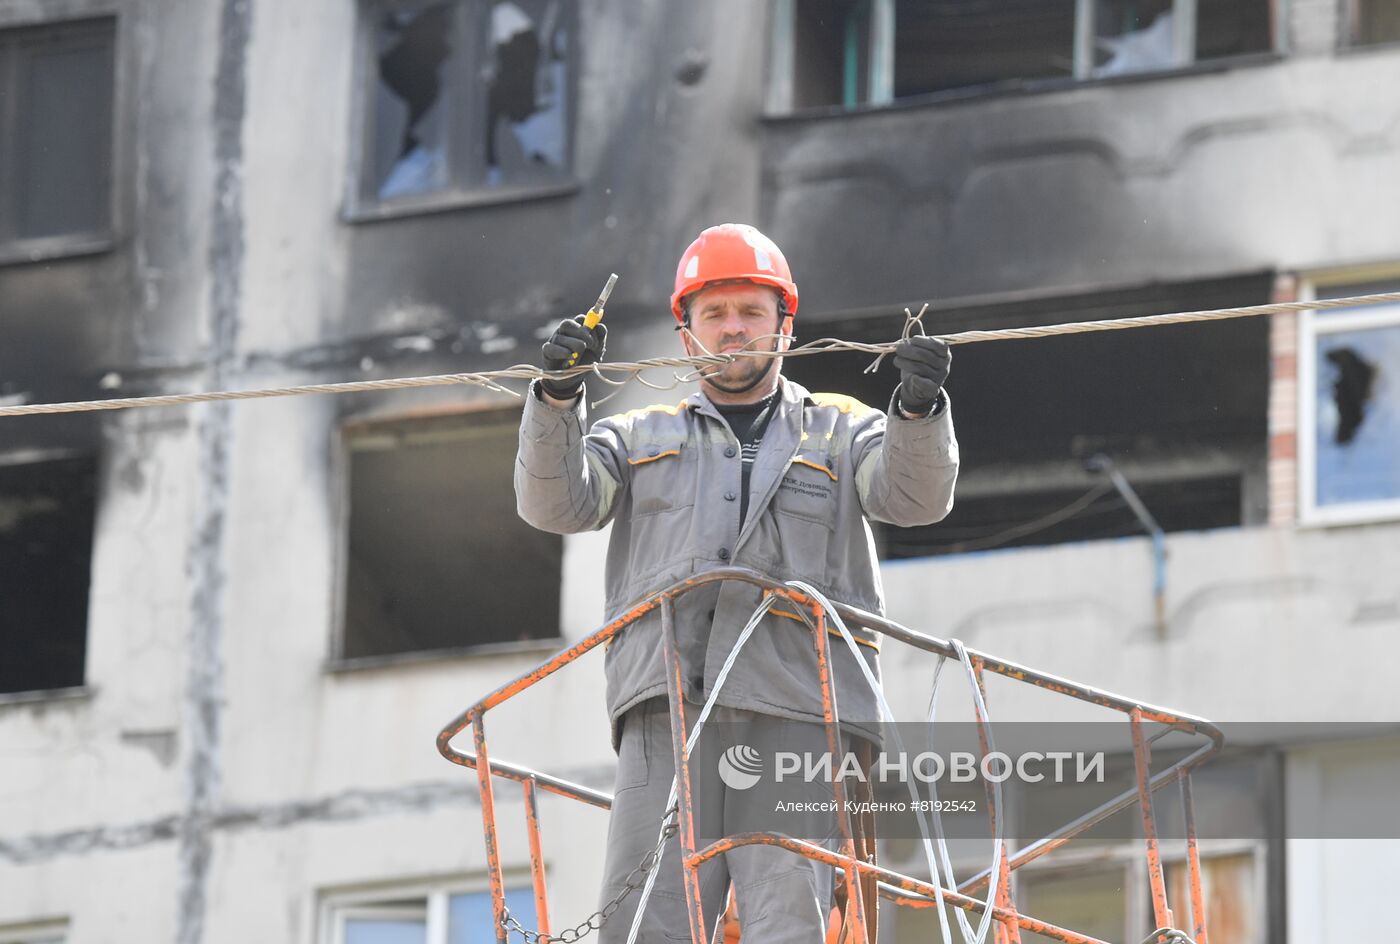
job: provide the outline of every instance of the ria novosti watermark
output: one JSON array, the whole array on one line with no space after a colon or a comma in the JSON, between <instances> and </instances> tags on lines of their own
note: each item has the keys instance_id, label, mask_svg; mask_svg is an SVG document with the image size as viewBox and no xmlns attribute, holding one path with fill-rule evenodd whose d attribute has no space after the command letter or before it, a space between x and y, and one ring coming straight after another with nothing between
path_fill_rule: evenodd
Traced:
<instances>
[{"instance_id":1,"label":"ria novosti watermark","mask_svg":"<svg viewBox=\"0 0 1400 944\"><path fill-rule=\"evenodd\" d=\"M1139 757L1129 725L1120 721L1001 722L991 725L992 749L983 756L981 727L969 721L843 724L841 745L829 751L829 735L822 724L783 719L770 722L710 723L691 756L692 786L702 828L713 838L750 830L819 838L830 832L837 799L872 803L881 837L919 839L924 831L917 813L942 812L947 838L983 841L992 833L988 808L994 789L1002 794L998 809L1006 837L1033 842L1109 803L1118 810L1095 823L1087 839L1097 842L1140 841L1143 829L1137 773L1140 762L1150 774L1154 830L1162 841L1184 839L1190 819L1200 840L1267 842L1288 838L1400 839L1400 806L1395 799L1400 777L1400 722L1340 723L1218 723L1225 745L1216 752L1205 734L1147 724ZM1180 774L1189 770L1192 816L1187 815ZM1326 771L1327 791L1317 788L1318 771Z\"/></svg>"},{"instance_id":2,"label":"ria novosti watermark","mask_svg":"<svg viewBox=\"0 0 1400 944\"><path fill-rule=\"evenodd\" d=\"M1105 752L1060 751L1007 753L994 750L983 755L967 751L878 752L868 766L853 752L843 753L838 760L829 752L773 751L772 782L833 783L838 780L877 784L914 782L968 784L980 780L990 783L1004 783L1010 780L1031 784L1044 782L1085 784L1105 782ZM744 744L735 744L722 753L717 764L720 779L732 789L747 790L758 784L767 768L759 750Z\"/></svg>"}]
</instances>

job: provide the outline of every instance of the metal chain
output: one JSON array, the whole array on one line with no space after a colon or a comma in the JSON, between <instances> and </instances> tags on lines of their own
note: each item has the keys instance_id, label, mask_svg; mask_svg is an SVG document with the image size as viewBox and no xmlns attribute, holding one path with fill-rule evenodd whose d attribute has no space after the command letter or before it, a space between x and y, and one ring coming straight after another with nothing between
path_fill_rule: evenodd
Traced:
<instances>
[{"instance_id":1,"label":"metal chain","mask_svg":"<svg viewBox=\"0 0 1400 944\"><path fill-rule=\"evenodd\" d=\"M578 924L564 930L557 936L526 928L505 908L501 923L508 933L515 932L521 935L528 944L574 944L594 931L600 930L619 908L628 895L645 885L646 876L659 862L664 844L678 832L677 807L673 806L665 813L665 825L656 847L649 851L629 874L621 891L600 909Z\"/></svg>"},{"instance_id":2,"label":"metal chain","mask_svg":"<svg viewBox=\"0 0 1400 944\"><path fill-rule=\"evenodd\" d=\"M1179 930L1165 927L1153 931L1141 944L1194 944L1193 940L1186 934Z\"/></svg>"}]
</instances>

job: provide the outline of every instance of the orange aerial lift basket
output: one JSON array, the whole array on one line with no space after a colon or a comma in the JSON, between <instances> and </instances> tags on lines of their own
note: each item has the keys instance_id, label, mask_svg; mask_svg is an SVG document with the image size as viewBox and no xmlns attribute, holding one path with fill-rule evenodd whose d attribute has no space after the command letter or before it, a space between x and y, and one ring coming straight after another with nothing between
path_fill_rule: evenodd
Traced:
<instances>
[{"instance_id":1,"label":"orange aerial lift basket","mask_svg":"<svg viewBox=\"0 0 1400 944\"><path fill-rule=\"evenodd\" d=\"M705 572L674 584L466 709L438 733L437 748L449 762L476 769L497 942L573 943L599 927L612 915L601 911L555 935L551 930L537 796L541 790L607 810L612 804L610 795L539 771L489 757L485 720L487 712L549 677L653 611L660 609L677 785L673 819L662 839L674 832L679 845L692 944L710 944L716 916L703 914L698 871L707 860L742 845L770 844L830 865L839 878L830 941L848 944L875 944L877 902L883 898L903 907L938 908L939 903L983 916L992 923L987 938L997 944L1019 944L1023 930L1069 944L1107 944L1099 940L1017 911L1009 882L1012 871L1061 847L1118 812L1138 806L1156 928L1143 944L1208 944L1190 774L1223 745L1222 733L1208 721L1146 704L1040 672L943 639L925 635L873 614L828 601L809 586L781 583L746 568L726 568ZM828 634L855 624L924 652L962 662L970 672L982 757L990 750L990 718L986 710L984 675L989 673L1121 713L1130 728L1136 785L1010 855L1000 827L996 795L989 790L986 805L994 843L993 866L952 889L881 867L876 860L872 817L840 817L841 837L839 852L776 832L750 832L729 836L698 848L692 812L692 784L686 748L687 722L673 618L676 599L700 587L722 581L741 581L760 587L767 605L781 600L804 615L812 631L828 740L834 755L838 732ZM494 797L497 779L521 784L538 927L523 928L506 909ZM1189 933L1177 929L1169 904L1153 805L1154 792L1177 781L1181 784L1189 894ZM1204 741L1174 764L1154 773L1151 769L1151 741L1172 730L1198 736ZM475 751L458 751L450 742L470 726ZM847 808L840 778L834 782L838 810ZM1144 726L1150 722L1166 726L1149 736ZM657 852L638 871L655 866Z\"/></svg>"}]
</instances>

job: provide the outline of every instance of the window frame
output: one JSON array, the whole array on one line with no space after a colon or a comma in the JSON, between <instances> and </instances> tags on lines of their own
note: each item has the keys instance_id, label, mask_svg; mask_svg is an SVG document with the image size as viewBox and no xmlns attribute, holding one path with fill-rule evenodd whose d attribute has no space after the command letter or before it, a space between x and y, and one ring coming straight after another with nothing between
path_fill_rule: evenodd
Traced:
<instances>
[{"instance_id":1,"label":"window frame","mask_svg":"<svg viewBox=\"0 0 1400 944\"><path fill-rule=\"evenodd\" d=\"M1123 941L1139 941L1144 933L1137 929L1153 918L1151 885L1141 839L1118 844L1076 847L1072 844L1027 863L1011 872L1013 899L1024 904L1022 882L1044 876L1084 874L1089 871L1120 872L1122 880ZM1267 937L1272 920L1268 886L1269 870L1269 849L1266 841L1205 839L1198 842L1198 852L1203 868L1209 859L1245 854L1251 855L1254 866L1253 885L1255 920ZM895 861L881 861L884 866L909 875L917 875L927 867L923 852L915 849L908 857ZM1187 858L1184 842L1163 842L1160 855L1165 877L1167 866L1186 866ZM965 876L975 874L985 867L985 860L954 860L955 873ZM1171 904L1179 926L1185 926L1190 913L1190 901L1180 902L1174 900ZM1018 850L1014 847L1007 850L1008 856Z\"/></svg>"},{"instance_id":2,"label":"window frame","mask_svg":"<svg viewBox=\"0 0 1400 944\"><path fill-rule=\"evenodd\" d=\"M1253 799L1261 815L1262 836L1237 838L1206 836L1196 840L1203 873L1207 860L1245 854L1253 857L1253 918L1261 933L1260 942L1273 940L1269 933L1285 926L1284 898L1271 896L1270 878L1274 866L1284 861L1282 830L1285 816L1283 768L1286 752L1276 746L1248 749L1219 756L1214 763L1254 779L1259 788ZM1114 818L1132 831L1132 838L1099 839L1077 838L1011 871L1012 895L1021 907L1027 903L1024 881L1060 873L1071 877L1094 871L1119 870L1122 882L1122 941L1139 941L1153 928L1153 899L1145 843L1139 819L1140 808L1117 813ZM1005 817L1021 835L1007 840L1006 856L1011 857L1041 841L1047 832L1026 833L1023 811L1035 802L1020 790L1006 796ZM879 846L883 866L917 877L926 869L925 853L915 842L904 856L891 857L888 838ZM1185 835L1174 835L1159 841L1159 854L1166 883L1168 867L1189 864ZM954 871L964 879L985 869L985 855L965 855L953 858ZM1181 800L1172 791L1160 790L1153 794L1154 817L1160 829L1165 812ZM1186 927L1190 916L1190 902L1168 895L1178 927ZM1125 776L1131 772L1132 752L1111 754L1110 770L1120 763L1119 774ZM1197 792L1193 803L1199 819L1203 794ZM1024 913L1040 918L1047 917L1028 908ZM1077 817L1089 811L1078 809L1071 816ZM1219 769L1207 764L1202 770Z\"/></svg>"},{"instance_id":3,"label":"window frame","mask_svg":"<svg viewBox=\"0 0 1400 944\"><path fill-rule=\"evenodd\" d=\"M347 223L360 223L471 208L567 196L580 191L575 158L577 136L580 70L578 32L580 18L572 1L563 3L570 40L566 73L568 85L565 107L569 118L564 149L567 165L557 181L504 186L464 185L460 177L465 161L459 150L471 143L460 128L449 128L448 183L442 190L382 199L372 193L370 183L374 150L374 106L378 79L375 61L376 17L387 9L405 4L408 0L356 0L356 28L353 46L350 171L345 183L342 218ZM470 26L481 11L475 8L491 0L445 0L453 6L452 29L457 33L474 33ZM459 61L450 73L449 82L466 82L478 63ZM447 94L460 95L461 86L454 86Z\"/></svg>"},{"instance_id":4,"label":"window frame","mask_svg":"<svg viewBox=\"0 0 1400 944\"><path fill-rule=\"evenodd\" d=\"M1304 527L1322 527L1385 522L1400 520L1400 494L1394 498L1319 505L1317 501L1316 397L1317 371L1314 363L1319 336L1350 331L1400 326L1400 303L1356 309L1336 309L1325 312L1303 311L1298 314L1296 360L1297 370L1296 393L1297 414L1296 443L1298 522ZM1400 263L1308 274L1301 281L1299 295L1301 301L1316 301L1318 288L1395 279L1400 279Z\"/></svg>"},{"instance_id":5,"label":"window frame","mask_svg":"<svg viewBox=\"0 0 1400 944\"><path fill-rule=\"evenodd\" d=\"M1151 882L1141 840L1105 848L1062 849L1026 864L1012 873L1013 891L1021 899L1019 881L1041 875L1073 874L1080 869L1121 870L1124 890L1124 940L1139 940L1144 932L1137 930L1153 920ZM1254 917L1266 940L1270 928L1268 892L1268 843L1257 840L1206 840L1198 842L1198 854L1204 870L1206 860L1245 854L1251 855L1253 863ZM1167 866L1185 866L1188 862L1184 842L1163 842L1160 854L1165 879ZM1170 902L1178 926L1185 926L1190 915L1191 903L1187 900Z\"/></svg>"},{"instance_id":6,"label":"window frame","mask_svg":"<svg viewBox=\"0 0 1400 944\"><path fill-rule=\"evenodd\" d=\"M323 890L319 897L317 944L345 944L345 922L358 918L418 918L419 908L393 903L411 899L424 899L425 944L447 944L451 896L490 894L490 880L485 874L450 878L384 882L342 889ZM505 877L505 891L534 891L527 876L507 870Z\"/></svg>"},{"instance_id":7,"label":"window frame","mask_svg":"<svg viewBox=\"0 0 1400 944\"><path fill-rule=\"evenodd\" d=\"M483 419L486 414L499 413L503 418L517 413L519 406L515 402L492 399L462 406L424 411L371 413L343 418L336 429L332 460L332 472L336 535L332 607L332 630L326 670L331 673L356 671L443 660L517 654L554 653L567 644L561 612L556 635L527 640L488 642L471 645L349 657L344 654L349 582L351 491L351 462L354 440L378 435L393 436L394 427L419 421L458 419L472 426L472 419Z\"/></svg>"},{"instance_id":8,"label":"window frame","mask_svg":"<svg viewBox=\"0 0 1400 944\"><path fill-rule=\"evenodd\" d=\"M116 244L119 225L118 185L121 178L119 139L123 104L121 76L123 65L122 21L117 10L105 4L93 4L91 9L80 8L42 19L7 20L0 10L0 76L16 68L17 57L9 50L16 45L13 34L26 33L46 39L57 37L65 41L90 41L100 36L109 39L112 73L107 140L107 172L104 226L90 230L23 238L0 227L0 266L96 254L111 250ZM8 155L0 147L0 219L14 219L10 206L13 196ZM0 99L0 141L7 140L10 128L19 120L19 95Z\"/></svg>"},{"instance_id":9,"label":"window frame","mask_svg":"<svg viewBox=\"0 0 1400 944\"><path fill-rule=\"evenodd\" d=\"M1143 70L1125 75L1145 75L1182 69L1197 63L1196 50L1197 0L1172 0L1172 63L1164 68ZM1097 32L1096 0L1075 0L1075 24L1072 74L1076 80L1083 81L1100 78L1094 75Z\"/></svg>"},{"instance_id":10,"label":"window frame","mask_svg":"<svg viewBox=\"0 0 1400 944\"><path fill-rule=\"evenodd\" d=\"M769 65L765 101L765 118L775 118L833 111L856 113L867 110L902 106L948 95L961 102L969 96L1006 94L1006 87L961 88L898 98L894 96L895 0L871 0L867 27L870 37L867 74L868 97L855 103L794 108L793 69L796 54L794 38L798 0L773 0L769 25L768 61ZM1197 0L1173 0L1173 63L1166 67L1110 76L1093 76L1095 41L1094 0L1075 0L1071 71L1067 76L1032 80L1035 88L1016 88L1018 92L1076 88L1086 84L1129 82L1186 75L1215 70L1231 63L1274 62L1287 52L1287 32L1279 0L1270 0L1270 49L1202 60L1196 57Z\"/></svg>"}]
</instances>

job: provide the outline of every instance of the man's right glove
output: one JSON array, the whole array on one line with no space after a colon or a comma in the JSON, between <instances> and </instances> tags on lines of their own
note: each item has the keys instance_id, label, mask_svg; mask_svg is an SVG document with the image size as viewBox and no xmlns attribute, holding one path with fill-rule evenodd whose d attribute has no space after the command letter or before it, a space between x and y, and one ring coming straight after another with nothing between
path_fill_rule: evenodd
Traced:
<instances>
[{"instance_id":1,"label":"man's right glove","mask_svg":"<svg viewBox=\"0 0 1400 944\"><path fill-rule=\"evenodd\" d=\"M541 348L544 369L552 371L565 369L570 366L585 366L598 362L603 358L605 351L607 328L602 322L590 330L583 323L585 316L580 315L573 319L563 321ZM565 380L543 378L540 383L544 391L552 397L562 400L570 400L578 395L583 385L582 375ZM572 364L568 363L576 353L579 358Z\"/></svg>"},{"instance_id":2,"label":"man's right glove","mask_svg":"<svg viewBox=\"0 0 1400 944\"><path fill-rule=\"evenodd\" d=\"M920 415L926 414L934 407L941 389L949 374L951 362L951 352L947 343L935 337L913 336L900 341L895 347L893 363L900 371L899 401L901 408L909 414Z\"/></svg>"}]
</instances>

